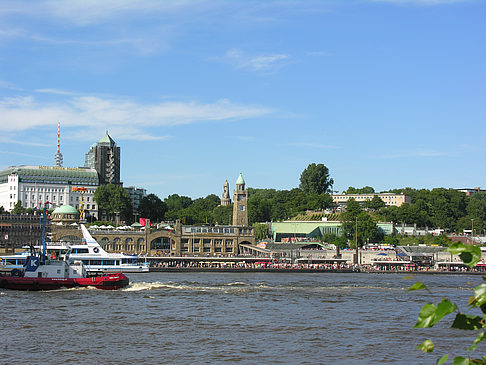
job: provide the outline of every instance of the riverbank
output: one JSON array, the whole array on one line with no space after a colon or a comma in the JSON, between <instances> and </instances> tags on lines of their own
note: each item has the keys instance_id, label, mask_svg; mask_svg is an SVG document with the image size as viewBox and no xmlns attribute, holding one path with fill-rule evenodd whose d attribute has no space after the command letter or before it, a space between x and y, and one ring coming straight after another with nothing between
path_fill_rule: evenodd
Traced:
<instances>
[{"instance_id":1,"label":"riverbank","mask_svg":"<svg viewBox=\"0 0 486 365\"><path fill-rule=\"evenodd\" d=\"M450 275L486 275L484 272L460 271L442 271L434 270L422 271L388 270L337 269L320 269L298 268L229 268L193 267L158 267L154 268L150 268L150 272L168 272L175 273L179 272L183 273L192 272L209 272L246 273L244 272L253 273L353 273L376 274L419 274Z\"/></svg>"}]
</instances>

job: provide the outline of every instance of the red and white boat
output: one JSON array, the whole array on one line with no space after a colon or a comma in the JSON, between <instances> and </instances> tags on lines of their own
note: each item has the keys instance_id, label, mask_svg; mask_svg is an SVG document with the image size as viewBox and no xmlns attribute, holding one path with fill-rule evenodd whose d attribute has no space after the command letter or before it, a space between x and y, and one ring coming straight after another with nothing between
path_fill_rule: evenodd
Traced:
<instances>
[{"instance_id":1,"label":"red and white boat","mask_svg":"<svg viewBox=\"0 0 486 365\"><path fill-rule=\"evenodd\" d=\"M85 287L93 287L101 289L118 289L129 285L129 279L122 273L108 273L98 276L88 277L86 269L82 261L78 259L70 257L71 250L67 251L62 260L48 260L45 237L46 206L43 211L42 232L42 252L34 255L34 249L32 246L32 254L28 256L23 269L16 268L10 271L5 271L0 278L0 288L20 290L52 290L62 288Z\"/></svg>"},{"instance_id":2,"label":"red and white boat","mask_svg":"<svg viewBox=\"0 0 486 365\"><path fill-rule=\"evenodd\" d=\"M129 279L122 273L109 273L99 276L87 277L85 268L80 260L71 261L68 257L61 261L53 260L46 260L43 264L39 256L29 256L23 271L16 269L0 277L0 288L20 290L29 290L33 291L42 290L51 290L63 288L86 287L90 286L95 288L112 290L122 288L129 284Z\"/></svg>"}]
</instances>

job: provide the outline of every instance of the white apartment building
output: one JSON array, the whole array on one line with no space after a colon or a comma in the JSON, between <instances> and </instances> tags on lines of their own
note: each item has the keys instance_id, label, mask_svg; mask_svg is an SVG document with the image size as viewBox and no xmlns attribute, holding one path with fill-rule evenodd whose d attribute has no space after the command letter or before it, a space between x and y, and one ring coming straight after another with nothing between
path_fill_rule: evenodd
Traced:
<instances>
[{"instance_id":1,"label":"white apartment building","mask_svg":"<svg viewBox=\"0 0 486 365\"><path fill-rule=\"evenodd\" d=\"M10 167L0 172L0 206L3 206L5 210L12 211L17 201L21 201L23 208L42 208L45 202L49 202L52 209L64 205L70 205L79 210L83 199L80 191L73 191L73 188L87 188L83 194L84 198L84 207L86 216L89 214L98 218L98 207L94 199L94 193L99 184L98 174L95 169L83 168L71 168L56 166L18 166L14 167Z\"/></svg>"},{"instance_id":2,"label":"white apartment building","mask_svg":"<svg viewBox=\"0 0 486 365\"><path fill-rule=\"evenodd\" d=\"M384 201L387 206L396 206L398 207L405 203L411 203L411 197L403 194L385 193L372 193L370 194L340 194L332 195L333 201L336 204L341 205L345 205L349 199L354 198L357 202L361 203L365 201L370 201L376 195Z\"/></svg>"}]
</instances>

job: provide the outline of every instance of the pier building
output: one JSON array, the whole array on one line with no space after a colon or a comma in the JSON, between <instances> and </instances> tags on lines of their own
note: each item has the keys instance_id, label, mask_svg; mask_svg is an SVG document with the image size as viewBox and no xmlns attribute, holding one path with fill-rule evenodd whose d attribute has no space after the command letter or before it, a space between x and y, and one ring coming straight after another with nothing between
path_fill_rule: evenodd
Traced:
<instances>
[{"instance_id":1,"label":"pier building","mask_svg":"<svg viewBox=\"0 0 486 365\"><path fill-rule=\"evenodd\" d=\"M128 229L124 227L123 229L112 227L108 229L93 226L89 228L91 234L106 251L144 254L155 256L235 256L241 252L241 245L250 246L255 246L254 228L241 226L195 226L183 225L178 221L173 225L161 225L149 228L141 227ZM52 231L54 241L64 240L73 242L82 240L82 233L79 227L69 224L57 225L58 221L54 219Z\"/></svg>"},{"instance_id":2,"label":"pier building","mask_svg":"<svg viewBox=\"0 0 486 365\"><path fill-rule=\"evenodd\" d=\"M328 233L332 233L341 236L343 232L342 227L342 222L338 221L329 221L325 220L321 221L299 221L287 220L289 221L275 222L271 222L271 229L272 237L275 242L280 242L285 239L290 239L295 238L294 241L303 238L314 238L321 237ZM393 223L389 222L378 222L377 225L378 229L382 231L386 235L393 234L395 231L395 227Z\"/></svg>"},{"instance_id":3,"label":"pier building","mask_svg":"<svg viewBox=\"0 0 486 365\"><path fill-rule=\"evenodd\" d=\"M22 249L26 244L41 245L42 228L42 215L20 215L6 214L4 215L0 215L0 253L12 253L22 251ZM50 224L45 225L48 233L50 229Z\"/></svg>"}]
</instances>

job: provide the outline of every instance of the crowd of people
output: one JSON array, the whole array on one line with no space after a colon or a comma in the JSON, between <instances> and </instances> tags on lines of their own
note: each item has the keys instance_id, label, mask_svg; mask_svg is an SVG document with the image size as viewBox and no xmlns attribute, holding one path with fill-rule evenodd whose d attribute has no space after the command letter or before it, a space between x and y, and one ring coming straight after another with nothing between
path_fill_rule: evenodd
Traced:
<instances>
[{"instance_id":1,"label":"crowd of people","mask_svg":"<svg viewBox=\"0 0 486 365\"><path fill-rule=\"evenodd\" d=\"M265 261L247 262L243 261L237 262L209 261L191 261L187 260L157 261L154 260L149 263L150 268L170 268L177 269L181 268L202 269L212 269L259 270L266 269L287 271L288 270L304 270L327 271L342 271L347 272L351 271L374 272L408 272L412 271L429 272L486 272L486 266L479 266L474 268L470 268L464 265L457 264L451 265L442 265L438 267L430 266L422 266L413 264L407 265L383 265L369 264L359 265L348 263L304 263L300 262L294 263L276 260L272 261Z\"/></svg>"}]
</instances>

